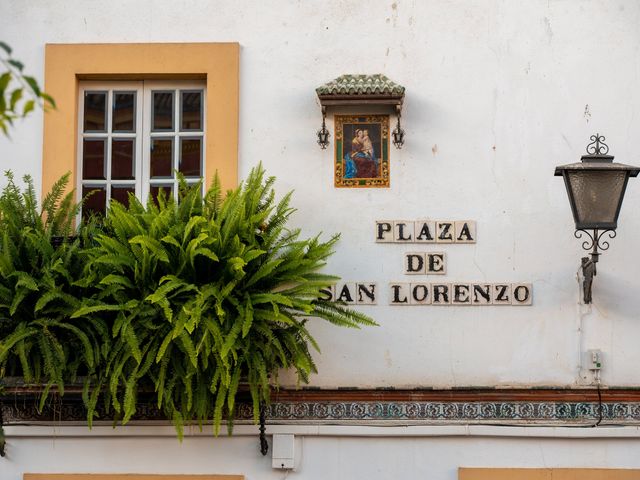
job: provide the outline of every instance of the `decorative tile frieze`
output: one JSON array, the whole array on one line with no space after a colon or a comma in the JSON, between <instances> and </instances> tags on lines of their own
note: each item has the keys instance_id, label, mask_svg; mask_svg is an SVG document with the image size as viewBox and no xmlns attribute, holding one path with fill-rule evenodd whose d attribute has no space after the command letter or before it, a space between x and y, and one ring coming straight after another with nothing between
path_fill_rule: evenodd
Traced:
<instances>
[{"instance_id":1,"label":"decorative tile frieze","mask_svg":"<svg viewBox=\"0 0 640 480\"><path fill-rule=\"evenodd\" d=\"M270 407L266 416L268 423L291 422L372 422L376 423L406 421L421 423L460 423L464 424L485 423L528 424L561 424L594 423L599 419L599 403L539 402L275 402ZM640 422L640 402L624 403L602 404L602 423L610 423L623 424ZM243 404L239 410L239 420L251 419L252 411L249 405Z\"/></svg>"},{"instance_id":2,"label":"decorative tile frieze","mask_svg":"<svg viewBox=\"0 0 640 480\"><path fill-rule=\"evenodd\" d=\"M493 423L515 425L583 425L596 424L602 414L601 424L613 424L628 425L640 423L640 401L620 401L604 402L600 405L597 401L520 401L516 400L500 401L483 401L363 400L289 400L273 401L266 411L266 421L271 424L286 423L317 424L322 423L347 424L351 423L368 424L381 424L397 422L409 422L415 424L474 424ZM85 422L86 412L78 396L68 397L50 402L42 412L38 412L35 400L16 397L5 398L2 407L3 424L12 424L30 422ZM135 421L166 420L152 401L138 404ZM253 422L253 409L248 401L239 402L236 417L239 423ZM112 421L113 416L99 410L99 419Z\"/></svg>"}]
</instances>

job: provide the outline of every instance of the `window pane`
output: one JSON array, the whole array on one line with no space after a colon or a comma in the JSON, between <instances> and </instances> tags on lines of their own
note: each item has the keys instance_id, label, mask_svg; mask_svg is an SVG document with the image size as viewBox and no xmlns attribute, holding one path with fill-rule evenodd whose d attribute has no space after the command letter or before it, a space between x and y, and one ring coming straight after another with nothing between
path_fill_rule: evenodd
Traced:
<instances>
[{"instance_id":1,"label":"window pane","mask_svg":"<svg viewBox=\"0 0 640 480\"><path fill-rule=\"evenodd\" d=\"M186 176L201 176L201 138L193 139L182 138L180 142L181 147L179 169L182 174Z\"/></svg>"},{"instance_id":2,"label":"window pane","mask_svg":"<svg viewBox=\"0 0 640 480\"><path fill-rule=\"evenodd\" d=\"M99 139L83 139L83 159L82 178L86 180L101 179L105 179L105 140Z\"/></svg>"},{"instance_id":3,"label":"window pane","mask_svg":"<svg viewBox=\"0 0 640 480\"><path fill-rule=\"evenodd\" d=\"M119 180L130 179L135 179L135 163L134 159L135 151L134 147L135 143L135 139L112 139L111 162L111 178Z\"/></svg>"},{"instance_id":4,"label":"window pane","mask_svg":"<svg viewBox=\"0 0 640 480\"><path fill-rule=\"evenodd\" d=\"M106 187L88 186L84 186L82 190L83 199L85 199L82 208L82 217L85 219L93 215L104 215L106 208ZM86 196L90 194L91 194L87 199Z\"/></svg>"},{"instance_id":5,"label":"window pane","mask_svg":"<svg viewBox=\"0 0 640 480\"><path fill-rule=\"evenodd\" d=\"M202 130L202 92L197 92L183 91L181 94L181 109L182 117L181 130Z\"/></svg>"},{"instance_id":6,"label":"window pane","mask_svg":"<svg viewBox=\"0 0 640 480\"><path fill-rule=\"evenodd\" d=\"M117 201L127 207L128 207L129 203L129 193L135 196L135 187L131 186L111 186L111 198Z\"/></svg>"},{"instance_id":7,"label":"window pane","mask_svg":"<svg viewBox=\"0 0 640 480\"><path fill-rule=\"evenodd\" d=\"M135 93L124 93L114 92L113 112L112 123L112 131L125 132L135 132Z\"/></svg>"},{"instance_id":8,"label":"window pane","mask_svg":"<svg viewBox=\"0 0 640 480\"><path fill-rule=\"evenodd\" d=\"M153 110L152 114L153 120L152 130L159 131L163 130L166 131L171 131L174 129L173 124L173 116L174 96L174 92L153 92Z\"/></svg>"},{"instance_id":9,"label":"window pane","mask_svg":"<svg viewBox=\"0 0 640 480\"><path fill-rule=\"evenodd\" d=\"M85 92L84 99L84 132L95 131L106 131L106 108L107 96L106 92Z\"/></svg>"},{"instance_id":10,"label":"window pane","mask_svg":"<svg viewBox=\"0 0 640 480\"><path fill-rule=\"evenodd\" d=\"M152 185L150 188L150 194L153 200L157 205L158 201L158 197L161 191L162 191L165 199L168 199L172 197L173 187L170 185Z\"/></svg>"},{"instance_id":11,"label":"window pane","mask_svg":"<svg viewBox=\"0 0 640 480\"><path fill-rule=\"evenodd\" d=\"M150 164L150 174L151 178L172 177L173 165L173 139L152 139L151 143Z\"/></svg>"}]
</instances>

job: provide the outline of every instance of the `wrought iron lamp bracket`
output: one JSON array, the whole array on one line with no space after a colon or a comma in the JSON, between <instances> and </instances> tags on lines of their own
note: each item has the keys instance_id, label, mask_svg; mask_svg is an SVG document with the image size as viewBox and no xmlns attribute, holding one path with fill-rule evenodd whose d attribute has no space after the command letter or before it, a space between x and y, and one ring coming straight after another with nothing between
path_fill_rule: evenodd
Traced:
<instances>
[{"instance_id":1,"label":"wrought iron lamp bracket","mask_svg":"<svg viewBox=\"0 0 640 480\"><path fill-rule=\"evenodd\" d=\"M578 239L583 240L582 248L586 251L590 252L588 257L582 257L581 267L583 276L583 298L585 304L590 304L592 300L592 288L593 278L597 273L596 265L597 265L601 251L605 251L609 249L610 245L609 240L616 238L616 231L612 229L607 229L603 230L595 229L592 232L584 229L577 229L573 235ZM584 234L588 238L583 239ZM602 237L606 234L607 238Z\"/></svg>"},{"instance_id":2,"label":"wrought iron lamp bracket","mask_svg":"<svg viewBox=\"0 0 640 480\"><path fill-rule=\"evenodd\" d=\"M404 144L404 140L405 132L401 127L401 115L402 105L396 105L396 111L397 123L396 128L392 131L393 143L397 149L401 149Z\"/></svg>"},{"instance_id":3,"label":"wrought iron lamp bracket","mask_svg":"<svg viewBox=\"0 0 640 480\"><path fill-rule=\"evenodd\" d=\"M326 127L326 106L322 105L322 124L321 129L318 130L316 134L318 138L317 142L322 149L326 149L329 144L330 133Z\"/></svg>"}]
</instances>

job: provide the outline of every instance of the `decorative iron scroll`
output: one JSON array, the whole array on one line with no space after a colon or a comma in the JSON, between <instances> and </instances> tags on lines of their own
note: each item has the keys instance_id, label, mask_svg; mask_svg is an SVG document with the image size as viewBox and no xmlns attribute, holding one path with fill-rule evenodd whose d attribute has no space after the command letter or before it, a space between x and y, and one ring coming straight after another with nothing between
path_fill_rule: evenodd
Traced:
<instances>
[{"instance_id":1,"label":"decorative iron scroll","mask_svg":"<svg viewBox=\"0 0 640 480\"><path fill-rule=\"evenodd\" d=\"M596 133L596 135L591 135L590 137L591 143L588 144L586 148L587 153L591 155L604 155L608 154L609 150L608 145L604 143L605 137Z\"/></svg>"},{"instance_id":2,"label":"decorative iron scroll","mask_svg":"<svg viewBox=\"0 0 640 480\"><path fill-rule=\"evenodd\" d=\"M588 238L583 240L582 248L587 251L593 250L594 246L603 251L608 250L610 246L609 241L616 237L616 231L611 229L601 230L596 229L592 232L582 229L575 230L574 236L578 239L582 240L585 234ZM603 234L608 234L608 239L603 239Z\"/></svg>"}]
</instances>

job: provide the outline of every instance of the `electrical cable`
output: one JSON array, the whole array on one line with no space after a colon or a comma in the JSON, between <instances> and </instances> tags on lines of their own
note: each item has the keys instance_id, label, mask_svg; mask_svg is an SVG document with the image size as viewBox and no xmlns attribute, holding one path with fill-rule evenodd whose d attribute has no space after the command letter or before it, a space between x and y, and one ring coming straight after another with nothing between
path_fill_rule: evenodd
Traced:
<instances>
[{"instance_id":1,"label":"electrical cable","mask_svg":"<svg viewBox=\"0 0 640 480\"><path fill-rule=\"evenodd\" d=\"M599 415L597 422L592 426L595 427L599 426L603 419L603 407L601 390L600 385L600 372L596 370L596 382L598 397L598 417Z\"/></svg>"}]
</instances>

